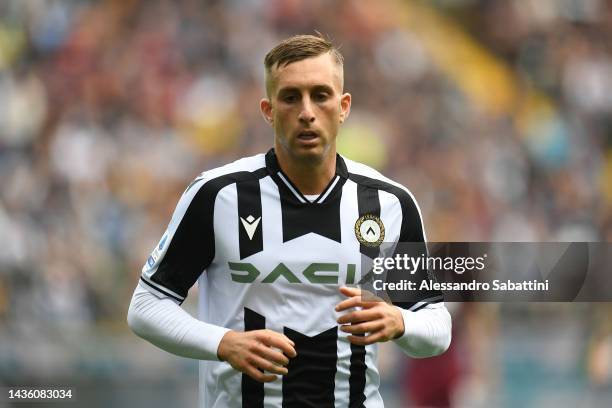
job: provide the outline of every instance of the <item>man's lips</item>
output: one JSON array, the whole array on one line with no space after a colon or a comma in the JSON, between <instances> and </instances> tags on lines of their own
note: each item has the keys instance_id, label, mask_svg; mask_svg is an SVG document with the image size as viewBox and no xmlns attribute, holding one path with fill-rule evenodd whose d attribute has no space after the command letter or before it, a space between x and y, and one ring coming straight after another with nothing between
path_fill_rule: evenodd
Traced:
<instances>
[{"instance_id":1,"label":"man's lips","mask_svg":"<svg viewBox=\"0 0 612 408\"><path fill-rule=\"evenodd\" d=\"M298 133L297 138L304 141L312 140L317 138L318 136L318 134L314 131L306 130Z\"/></svg>"}]
</instances>

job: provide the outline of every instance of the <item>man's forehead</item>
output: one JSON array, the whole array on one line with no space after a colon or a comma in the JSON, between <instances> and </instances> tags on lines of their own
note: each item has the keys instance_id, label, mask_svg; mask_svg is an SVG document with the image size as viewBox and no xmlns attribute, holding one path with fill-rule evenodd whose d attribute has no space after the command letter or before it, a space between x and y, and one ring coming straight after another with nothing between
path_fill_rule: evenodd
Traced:
<instances>
[{"instance_id":1,"label":"man's forehead","mask_svg":"<svg viewBox=\"0 0 612 408\"><path fill-rule=\"evenodd\" d=\"M337 63L329 53L314 57L308 58L279 67L275 67L271 70L271 74L274 87L278 90L287 87L310 87L314 86L325 85L341 89L342 87L342 66Z\"/></svg>"}]
</instances>

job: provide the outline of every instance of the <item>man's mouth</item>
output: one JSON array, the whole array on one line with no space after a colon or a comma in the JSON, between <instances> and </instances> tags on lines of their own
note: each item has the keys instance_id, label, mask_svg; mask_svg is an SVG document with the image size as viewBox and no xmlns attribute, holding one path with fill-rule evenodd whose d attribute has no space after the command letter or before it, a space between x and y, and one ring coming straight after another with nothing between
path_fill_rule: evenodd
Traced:
<instances>
[{"instance_id":1,"label":"man's mouth","mask_svg":"<svg viewBox=\"0 0 612 408\"><path fill-rule=\"evenodd\" d=\"M298 139L303 140L310 140L314 139L318 137L318 135L316 132L308 130L305 130L298 133Z\"/></svg>"}]
</instances>

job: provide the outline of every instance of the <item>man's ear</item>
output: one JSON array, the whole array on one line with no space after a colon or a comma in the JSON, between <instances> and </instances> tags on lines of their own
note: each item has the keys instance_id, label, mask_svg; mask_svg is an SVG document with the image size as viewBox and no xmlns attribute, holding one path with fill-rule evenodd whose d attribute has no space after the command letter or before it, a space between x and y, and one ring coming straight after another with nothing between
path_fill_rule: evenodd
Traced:
<instances>
[{"instance_id":1,"label":"man's ear","mask_svg":"<svg viewBox=\"0 0 612 408\"><path fill-rule=\"evenodd\" d=\"M351 97L350 93L345 93L341 96L340 105L341 110L340 117L340 123L343 123L348 117L350 113L351 101Z\"/></svg>"},{"instance_id":2,"label":"man's ear","mask_svg":"<svg viewBox=\"0 0 612 408\"><path fill-rule=\"evenodd\" d=\"M273 110L271 102L268 98L264 98L260 100L260 110L263 116L266 121L267 122L272 125L273 121Z\"/></svg>"}]
</instances>

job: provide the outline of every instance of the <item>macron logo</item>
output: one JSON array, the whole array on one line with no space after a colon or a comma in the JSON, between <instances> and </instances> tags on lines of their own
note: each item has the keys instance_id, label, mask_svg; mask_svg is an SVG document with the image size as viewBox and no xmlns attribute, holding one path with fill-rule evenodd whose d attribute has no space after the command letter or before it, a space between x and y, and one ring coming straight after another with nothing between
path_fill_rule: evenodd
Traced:
<instances>
[{"instance_id":1,"label":"macron logo","mask_svg":"<svg viewBox=\"0 0 612 408\"><path fill-rule=\"evenodd\" d=\"M261 219L261 216L256 219L251 215L250 215L245 219L241 217L240 218L240 219L244 228L248 235L250 240L252 240L254 234L257 229L258 226Z\"/></svg>"}]
</instances>

